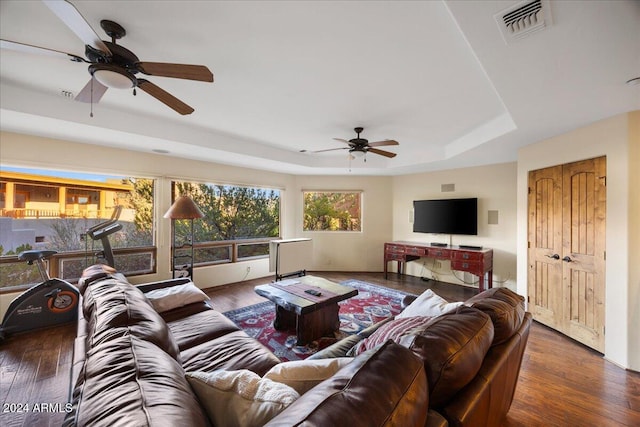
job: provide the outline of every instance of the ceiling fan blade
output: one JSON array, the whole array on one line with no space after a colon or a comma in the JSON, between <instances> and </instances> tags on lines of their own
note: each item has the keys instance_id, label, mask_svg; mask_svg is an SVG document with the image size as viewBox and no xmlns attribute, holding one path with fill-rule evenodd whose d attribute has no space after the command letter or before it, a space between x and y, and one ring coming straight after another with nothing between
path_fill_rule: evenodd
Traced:
<instances>
[{"instance_id":1,"label":"ceiling fan blade","mask_svg":"<svg viewBox=\"0 0 640 427\"><path fill-rule=\"evenodd\" d=\"M342 150L349 149L349 147L342 147L344 148L340 148L324 149L323 150L311 151L314 153L326 152L331 151Z\"/></svg>"},{"instance_id":2,"label":"ceiling fan blade","mask_svg":"<svg viewBox=\"0 0 640 427\"><path fill-rule=\"evenodd\" d=\"M194 109L159 87L152 83L144 79L137 79L139 88L160 101L177 112L182 115L187 115L192 113Z\"/></svg>"},{"instance_id":3,"label":"ceiling fan blade","mask_svg":"<svg viewBox=\"0 0 640 427\"><path fill-rule=\"evenodd\" d=\"M82 40L85 45L88 45L105 53L109 56L113 56L109 49L92 28L85 19L75 7L75 6L67 1L57 0L42 0L43 3L68 27Z\"/></svg>"},{"instance_id":4,"label":"ceiling fan blade","mask_svg":"<svg viewBox=\"0 0 640 427\"><path fill-rule=\"evenodd\" d=\"M373 142L369 143L370 148L371 147L388 146L396 145L400 145L399 144L397 141L393 140L384 140L382 141Z\"/></svg>"},{"instance_id":5,"label":"ceiling fan blade","mask_svg":"<svg viewBox=\"0 0 640 427\"><path fill-rule=\"evenodd\" d=\"M369 152L371 152L377 154L390 158L392 158L396 156L398 154L390 152L374 148L370 148L366 151Z\"/></svg>"},{"instance_id":6,"label":"ceiling fan blade","mask_svg":"<svg viewBox=\"0 0 640 427\"><path fill-rule=\"evenodd\" d=\"M62 58L76 62L86 62L83 58L69 53L41 47L32 45L15 42L7 40L0 40L0 48L5 49L28 53L34 54L45 55L55 57Z\"/></svg>"},{"instance_id":7,"label":"ceiling fan blade","mask_svg":"<svg viewBox=\"0 0 640 427\"><path fill-rule=\"evenodd\" d=\"M200 65L179 64L151 62L137 62L135 65L138 70L145 74L149 75L176 78L191 80L210 82L213 82L213 74L206 66Z\"/></svg>"},{"instance_id":8,"label":"ceiling fan blade","mask_svg":"<svg viewBox=\"0 0 640 427\"><path fill-rule=\"evenodd\" d=\"M77 95L75 98L76 101L88 103L98 103L101 99L105 93L108 87L100 83L99 81L92 77L89 81L84 87Z\"/></svg>"}]
</instances>

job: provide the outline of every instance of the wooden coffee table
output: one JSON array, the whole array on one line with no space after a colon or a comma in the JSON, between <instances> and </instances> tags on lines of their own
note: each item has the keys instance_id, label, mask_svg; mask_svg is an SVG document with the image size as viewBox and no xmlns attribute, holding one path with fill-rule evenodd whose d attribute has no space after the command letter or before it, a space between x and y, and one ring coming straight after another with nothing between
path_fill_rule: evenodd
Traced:
<instances>
[{"instance_id":1,"label":"wooden coffee table","mask_svg":"<svg viewBox=\"0 0 640 427\"><path fill-rule=\"evenodd\" d=\"M274 328L278 330L286 330L295 328L298 341L297 345L304 345L314 340L331 334L339 329L340 323L338 302L352 297L358 294L358 290L351 287L341 285L322 278L311 276L303 276L298 278L282 280L268 284L260 285L255 287L255 292L276 304L276 317L274 321ZM311 295L304 291L311 290L317 291L321 295Z\"/></svg>"}]
</instances>

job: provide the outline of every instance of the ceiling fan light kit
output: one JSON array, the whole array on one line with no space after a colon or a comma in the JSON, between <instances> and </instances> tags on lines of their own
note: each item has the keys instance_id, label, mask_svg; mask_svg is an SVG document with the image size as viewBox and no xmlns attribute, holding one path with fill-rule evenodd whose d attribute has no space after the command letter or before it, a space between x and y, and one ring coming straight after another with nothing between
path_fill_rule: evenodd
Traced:
<instances>
[{"instance_id":1,"label":"ceiling fan light kit","mask_svg":"<svg viewBox=\"0 0 640 427\"><path fill-rule=\"evenodd\" d=\"M135 77L138 72L148 75L208 82L213 82L213 74L206 66L200 65L148 62L143 62L132 52L122 46L116 44L116 40L120 39L126 35L125 29L114 21L102 20L100 24L105 33L111 38L111 42L101 40L73 4L63 1L42 0L47 7L84 42L86 59L72 54L51 49L5 40L0 41L0 48L44 55L55 56L77 62L90 63L88 70L92 77L76 98L77 101L94 103L99 101L108 88L121 89L129 89L138 87L150 95L182 115L191 114L194 109L149 81Z\"/></svg>"},{"instance_id":2,"label":"ceiling fan light kit","mask_svg":"<svg viewBox=\"0 0 640 427\"><path fill-rule=\"evenodd\" d=\"M137 86L137 80L135 76L119 67L107 64L93 64L89 66L89 71L96 80L108 88L121 89L128 89Z\"/></svg>"}]
</instances>

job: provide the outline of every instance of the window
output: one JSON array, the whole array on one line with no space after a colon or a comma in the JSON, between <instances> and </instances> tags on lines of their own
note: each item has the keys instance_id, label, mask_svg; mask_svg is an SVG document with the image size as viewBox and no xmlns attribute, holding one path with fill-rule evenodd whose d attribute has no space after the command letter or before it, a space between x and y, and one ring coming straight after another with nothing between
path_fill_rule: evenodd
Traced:
<instances>
[{"instance_id":1,"label":"window","mask_svg":"<svg viewBox=\"0 0 640 427\"><path fill-rule=\"evenodd\" d=\"M280 237L280 190L275 189L191 182L176 181L172 183L174 200L181 195L187 195L191 197L206 217L194 221L195 265L229 262L268 256L269 240ZM177 248L188 241L190 233L190 220L174 220Z\"/></svg>"},{"instance_id":2,"label":"window","mask_svg":"<svg viewBox=\"0 0 640 427\"><path fill-rule=\"evenodd\" d=\"M362 195L362 191L330 192L304 191L303 196L304 203L303 210L304 217L303 226L303 231L353 231L360 232L362 224L362 205L361 201Z\"/></svg>"},{"instance_id":3,"label":"window","mask_svg":"<svg viewBox=\"0 0 640 427\"><path fill-rule=\"evenodd\" d=\"M41 281L37 268L29 266L15 258L19 252L30 249L54 250L58 252L49 263L50 275L72 281L78 278L84 268L100 260L96 256L103 248L100 240L95 241L86 236L87 230L97 224L109 220L116 206L122 206L122 211L118 221L122 225L122 229L108 237L115 254L115 268L124 273L149 273L155 271L155 255L153 221L153 180L130 177L111 176L33 169L1 167L0 181L4 202L0 211L0 279L1 287L21 287Z\"/></svg>"}]
</instances>

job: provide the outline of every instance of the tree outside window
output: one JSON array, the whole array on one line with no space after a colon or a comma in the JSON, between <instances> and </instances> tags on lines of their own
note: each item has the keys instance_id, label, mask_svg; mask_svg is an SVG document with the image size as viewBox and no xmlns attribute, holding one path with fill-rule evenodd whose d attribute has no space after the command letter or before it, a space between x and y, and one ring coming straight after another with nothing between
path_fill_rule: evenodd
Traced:
<instances>
[{"instance_id":1,"label":"tree outside window","mask_svg":"<svg viewBox=\"0 0 640 427\"><path fill-rule=\"evenodd\" d=\"M362 224L362 210L361 206L362 192L358 191L333 192L325 191L305 191L303 194L304 205L303 210L304 219L303 224L303 231L351 231L360 232Z\"/></svg>"},{"instance_id":2,"label":"tree outside window","mask_svg":"<svg viewBox=\"0 0 640 427\"><path fill-rule=\"evenodd\" d=\"M218 244L198 247L198 243L217 242L233 242L238 245L237 259L268 255L268 243L265 239L278 238L280 234L280 191L276 189L177 181L172 183L174 200L183 194L191 197L203 213L205 217L194 222L194 242L196 246L195 263L229 262L232 257L229 251L230 246ZM186 242L190 235L190 221L175 220L174 224L177 243Z\"/></svg>"}]
</instances>

